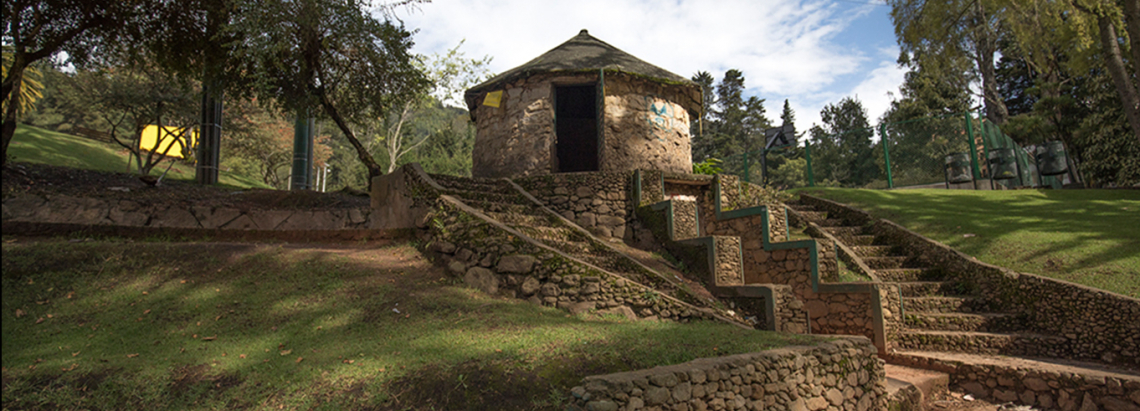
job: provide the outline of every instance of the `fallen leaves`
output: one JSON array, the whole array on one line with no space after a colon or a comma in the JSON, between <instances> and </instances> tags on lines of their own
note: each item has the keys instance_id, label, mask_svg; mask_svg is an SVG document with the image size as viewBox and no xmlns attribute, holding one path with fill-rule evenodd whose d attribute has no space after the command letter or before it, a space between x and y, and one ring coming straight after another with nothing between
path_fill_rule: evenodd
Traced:
<instances>
[{"instance_id":1,"label":"fallen leaves","mask_svg":"<svg viewBox=\"0 0 1140 411\"><path fill-rule=\"evenodd\" d=\"M217 340L217 336L215 334L214 336L204 337L203 336L202 341L213 341Z\"/></svg>"},{"instance_id":2,"label":"fallen leaves","mask_svg":"<svg viewBox=\"0 0 1140 411\"><path fill-rule=\"evenodd\" d=\"M131 354L127 354L126 357L129 358L135 358L139 356L139 354L137 353L133 353Z\"/></svg>"},{"instance_id":3,"label":"fallen leaves","mask_svg":"<svg viewBox=\"0 0 1140 411\"><path fill-rule=\"evenodd\" d=\"M15 316L16 318L20 318L27 315L27 314L24 310L20 309L16 309L15 312Z\"/></svg>"}]
</instances>

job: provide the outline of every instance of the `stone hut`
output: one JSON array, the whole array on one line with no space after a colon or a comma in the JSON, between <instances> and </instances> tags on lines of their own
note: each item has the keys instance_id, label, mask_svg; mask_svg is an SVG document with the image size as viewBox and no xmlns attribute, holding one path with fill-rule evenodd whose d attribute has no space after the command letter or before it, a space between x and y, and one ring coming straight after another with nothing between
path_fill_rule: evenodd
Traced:
<instances>
[{"instance_id":1,"label":"stone hut","mask_svg":"<svg viewBox=\"0 0 1140 411\"><path fill-rule=\"evenodd\" d=\"M473 176L486 178L511 177L571 172L614 172L638 169L655 169L671 172L691 172L690 114L701 111L701 89L696 83L625 53L582 30L578 35L523 65L502 73L468 90L465 99L477 128L473 159Z\"/></svg>"}]
</instances>

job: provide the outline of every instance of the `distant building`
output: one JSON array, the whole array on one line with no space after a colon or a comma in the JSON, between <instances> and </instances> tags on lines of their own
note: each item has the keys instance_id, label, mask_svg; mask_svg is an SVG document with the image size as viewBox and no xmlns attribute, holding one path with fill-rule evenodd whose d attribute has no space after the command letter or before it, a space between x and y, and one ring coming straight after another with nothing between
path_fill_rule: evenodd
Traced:
<instances>
[{"instance_id":1,"label":"distant building","mask_svg":"<svg viewBox=\"0 0 1140 411\"><path fill-rule=\"evenodd\" d=\"M701 89L696 83L643 61L596 38L583 29L578 35L527 63L498 75L466 91L465 99L477 128L472 173L475 177L508 177L570 172L600 171L609 172L639 169L656 169L672 172L691 172L690 114L701 111Z\"/></svg>"}]
</instances>

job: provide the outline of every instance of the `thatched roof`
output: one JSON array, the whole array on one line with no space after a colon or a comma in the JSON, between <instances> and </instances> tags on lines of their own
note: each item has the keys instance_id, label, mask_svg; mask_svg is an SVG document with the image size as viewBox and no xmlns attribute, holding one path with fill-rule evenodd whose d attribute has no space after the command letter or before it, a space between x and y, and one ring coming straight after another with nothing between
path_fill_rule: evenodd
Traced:
<instances>
[{"instance_id":1,"label":"thatched roof","mask_svg":"<svg viewBox=\"0 0 1140 411\"><path fill-rule=\"evenodd\" d=\"M690 80L644 61L590 35L584 28L574 37L530 61L522 65L506 71L466 91L465 98L469 107L473 110L480 94L500 88L504 84L537 74L556 72L595 72L602 69L608 72L619 72L637 75L655 81L699 89L698 85Z\"/></svg>"}]
</instances>

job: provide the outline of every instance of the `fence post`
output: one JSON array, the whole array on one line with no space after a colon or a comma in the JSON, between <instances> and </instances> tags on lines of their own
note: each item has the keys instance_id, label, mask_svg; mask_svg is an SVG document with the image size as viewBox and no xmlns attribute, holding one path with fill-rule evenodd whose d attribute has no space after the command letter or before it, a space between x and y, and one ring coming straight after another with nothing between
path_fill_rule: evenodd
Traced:
<instances>
[{"instance_id":1,"label":"fence post","mask_svg":"<svg viewBox=\"0 0 1140 411\"><path fill-rule=\"evenodd\" d=\"M972 166L974 185L977 189L977 181L982 178L980 171L977 158L977 150L974 137L973 135L971 113L967 111L963 114L966 122L966 130L968 139L968 143L970 151L971 166Z\"/></svg>"},{"instance_id":2,"label":"fence post","mask_svg":"<svg viewBox=\"0 0 1140 411\"><path fill-rule=\"evenodd\" d=\"M807 175L809 184L808 187L814 187L814 181L812 165L812 161L810 151L810 142L805 141L805 153L807 168Z\"/></svg>"},{"instance_id":3,"label":"fence post","mask_svg":"<svg viewBox=\"0 0 1140 411\"><path fill-rule=\"evenodd\" d=\"M886 133L885 123L880 124L880 142L883 147L886 171L888 185L888 189L894 189L893 178L891 168L890 157Z\"/></svg>"}]
</instances>

